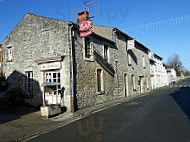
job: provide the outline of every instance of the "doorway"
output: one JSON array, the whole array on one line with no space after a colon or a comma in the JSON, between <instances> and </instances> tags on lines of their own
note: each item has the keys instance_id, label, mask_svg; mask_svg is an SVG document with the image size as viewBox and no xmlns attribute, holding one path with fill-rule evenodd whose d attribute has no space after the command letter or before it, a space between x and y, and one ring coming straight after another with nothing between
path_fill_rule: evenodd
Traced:
<instances>
[{"instance_id":1,"label":"doorway","mask_svg":"<svg viewBox=\"0 0 190 142\"><path fill-rule=\"evenodd\" d=\"M143 89L144 85L144 80L142 76L138 77L140 78L140 94L143 94L144 92L144 87Z\"/></svg>"},{"instance_id":2,"label":"doorway","mask_svg":"<svg viewBox=\"0 0 190 142\"><path fill-rule=\"evenodd\" d=\"M127 74L124 74L124 93L125 97L128 97L128 79Z\"/></svg>"}]
</instances>

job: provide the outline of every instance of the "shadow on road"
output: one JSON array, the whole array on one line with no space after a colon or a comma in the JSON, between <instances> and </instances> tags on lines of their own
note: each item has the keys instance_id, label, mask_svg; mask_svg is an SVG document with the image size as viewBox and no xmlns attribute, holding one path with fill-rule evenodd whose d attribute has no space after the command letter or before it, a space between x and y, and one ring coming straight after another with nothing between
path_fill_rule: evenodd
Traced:
<instances>
[{"instance_id":1,"label":"shadow on road","mask_svg":"<svg viewBox=\"0 0 190 142\"><path fill-rule=\"evenodd\" d=\"M181 87L180 89L173 94L171 94L171 95L176 102L183 111L185 113L185 117L187 117L190 121L190 88L186 87Z\"/></svg>"}]
</instances>

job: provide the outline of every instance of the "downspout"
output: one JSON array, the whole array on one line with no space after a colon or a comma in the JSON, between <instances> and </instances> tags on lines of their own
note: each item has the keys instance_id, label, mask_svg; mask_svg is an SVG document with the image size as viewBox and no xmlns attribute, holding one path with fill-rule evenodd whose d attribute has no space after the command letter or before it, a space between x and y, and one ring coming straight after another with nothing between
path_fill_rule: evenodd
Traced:
<instances>
[{"instance_id":1,"label":"downspout","mask_svg":"<svg viewBox=\"0 0 190 142\"><path fill-rule=\"evenodd\" d=\"M72 32L73 24L71 24L70 27L70 40L71 54L71 83L72 91L71 106L71 112L74 112L75 111L74 104L75 106L74 101L74 94L75 96L74 91L75 93L74 88L74 62L73 47L73 43Z\"/></svg>"},{"instance_id":2,"label":"downspout","mask_svg":"<svg viewBox=\"0 0 190 142\"><path fill-rule=\"evenodd\" d=\"M116 77L117 91L117 98L119 95L119 85L118 72L118 67L117 69L118 65L118 61L119 60L115 59L115 69ZM113 40L115 43L117 47L116 39L116 35L117 29L115 29L117 28L113 29L113 36L112 34L113 38Z\"/></svg>"}]
</instances>

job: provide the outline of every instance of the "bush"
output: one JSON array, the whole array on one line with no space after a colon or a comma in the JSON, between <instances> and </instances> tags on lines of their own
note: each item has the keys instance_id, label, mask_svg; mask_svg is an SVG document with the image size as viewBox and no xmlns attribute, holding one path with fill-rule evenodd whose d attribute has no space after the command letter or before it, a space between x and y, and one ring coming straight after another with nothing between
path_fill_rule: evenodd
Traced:
<instances>
[{"instance_id":1,"label":"bush","mask_svg":"<svg viewBox=\"0 0 190 142\"><path fill-rule=\"evenodd\" d=\"M0 77L0 91L3 91L7 89L8 85L6 81L5 77Z\"/></svg>"},{"instance_id":2,"label":"bush","mask_svg":"<svg viewBox=\"0 0 190 142\"><path fill-rule=\"evenodd\" d=\"M2 102L3 106L8 107L23 106L24 104L24 94L22 90L23 89L19 87L15 87L11 89L6 92L2 99Z\"/></svg>"}]
</instances>

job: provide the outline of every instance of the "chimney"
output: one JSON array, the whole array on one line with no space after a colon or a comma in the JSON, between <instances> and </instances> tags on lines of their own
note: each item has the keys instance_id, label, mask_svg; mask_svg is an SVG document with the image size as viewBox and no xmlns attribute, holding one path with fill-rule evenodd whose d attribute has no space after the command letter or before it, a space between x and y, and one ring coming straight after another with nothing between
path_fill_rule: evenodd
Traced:
<instances>
[{"instance_id":1,"label":"chimney","mask_svg":"<svg viewBox=\"0 0 190 142\"><path fill-rule=\"evenodd\" d=\"M89 19L89 12L85 10L86 11L79 12L77 15L77 22L78 24L84 22L84 21L88 21Z\"/></svg>"}]
</instances>

